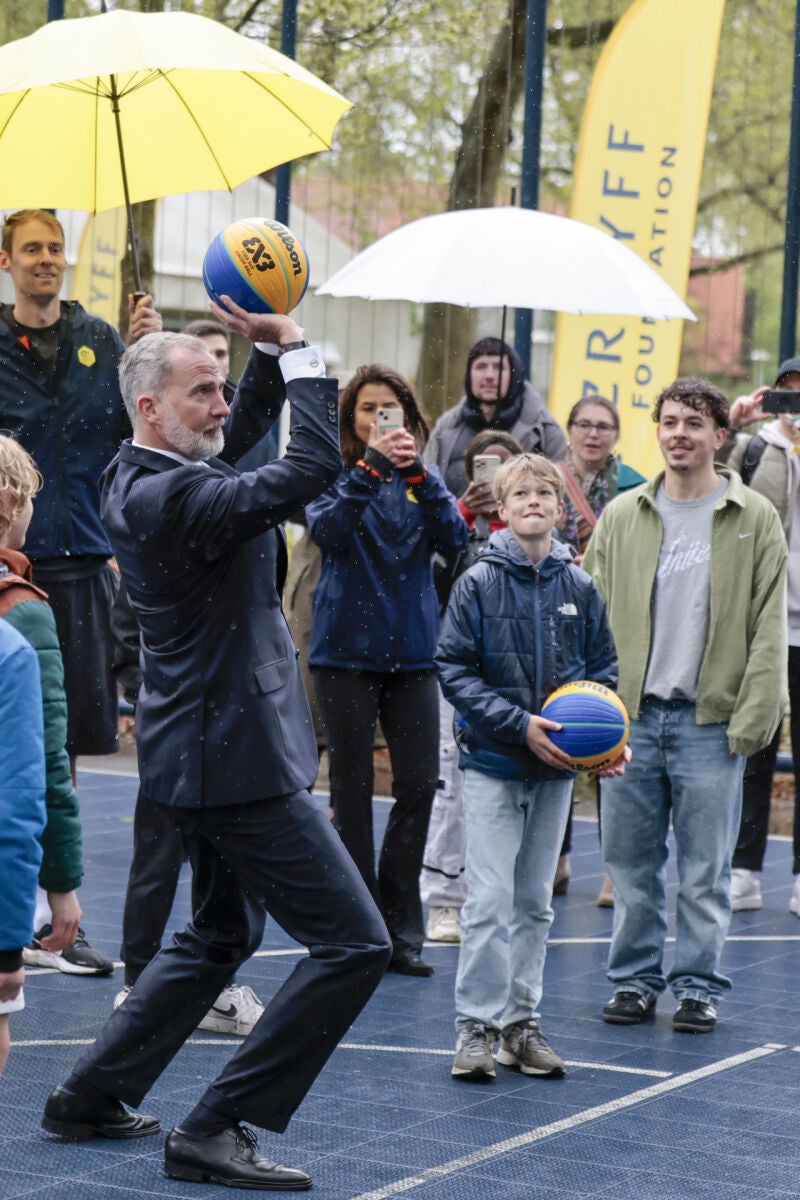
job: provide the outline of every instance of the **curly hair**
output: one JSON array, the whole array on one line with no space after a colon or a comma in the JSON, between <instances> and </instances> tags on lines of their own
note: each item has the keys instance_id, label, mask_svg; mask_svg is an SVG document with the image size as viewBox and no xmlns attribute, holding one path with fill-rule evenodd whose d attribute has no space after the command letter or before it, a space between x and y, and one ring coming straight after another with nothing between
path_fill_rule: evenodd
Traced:
<instances>
[{"instance_id":1,"label":"curly hair","mask_svg":"<svg viewBox=\"0 0 800 1200\"><path fill-rule=\"evenodd\" d=\"M379 363L368 363L358 367L342 392L339 406L340 440L343 459L347 466L353 466L365 452L365 444L356 435L354 425L354 415L359 393L362 387L368 384L385 384L394 393L404 412L405 426L414 437L419 453L424 447L429 437L429 427L420 409L416 395L411 384L402 374L393 368Z\"/></svg>"},{"instance_id":2,"label":"curly hair","mask_svg":"<svg viewBox=\"0 0 800 1200\"><path fill-rule=\"evenodd\" d=\"M659 423L664 401L674 401L687 406L702 414L711 416L717 427L726 430L730 428L730 418L729 405L725 395L713 384L704 378L688 376L679 378L662 390L656 399L652 415L654 423Z\"/></svg>"},{"instance_id":3,"label":"curly hair","mask_svg":"<svg viewBox=\"0 0 800 1200\"><path fill-rule=\"evenodd\" d=\"M28 499L36 495L43 485L42 477L30 455L10 436L0 435L0 541L5 541L9 531L24 510Z\"/></svg>"}]
</instances>

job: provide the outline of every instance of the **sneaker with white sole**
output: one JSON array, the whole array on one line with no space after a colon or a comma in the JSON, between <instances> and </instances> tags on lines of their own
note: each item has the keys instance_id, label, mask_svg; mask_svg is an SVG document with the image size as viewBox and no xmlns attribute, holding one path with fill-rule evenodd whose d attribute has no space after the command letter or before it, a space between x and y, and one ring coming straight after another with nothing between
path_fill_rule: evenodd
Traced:
<instances>
[{"instance_id":1,"label":"sneaker with white sole","mask_svg":"<svg viewBox=\"0 0 800 1200\"><path fill-rule=\"evenodd\" d=\"M759 872L742 868L733 868L731 875L731 908L733 912L761 910L763 902L760 886Z\"/></svg>"},{"instance_id":2,"label":"sneaker with white sole","mask_svg":"<svg viewBox=\"0 0 800 1200\"><path fill-rule=\"evenodd\" d=\"M458 910L453 907L431 907L429 911L426 929L426 939L432 941L446 943L457 943L461 942L462 929Z\"/></svg>"},{"instance_id":3,"label":"sneaker with white sole","mask_svg":"<svg viewBox=\"0 0 800 1200\"><path fill-rule=\"evenodd\" d=\"M485 1082L496 1077L495 1063L492 1052L496 1036L496 1032L477 1020L467 1020L459 1029L456 1047L456 1053L451 1070L452 1076L466 1081Z\"/></svg>"},{"instance_id":4,"label":"sneaker with white sole","mask_svg":"<svg viewBox=\"0 0 800 1200\"><path fill-rule=\"evenodd\" d=\"M557 1077L562 1077L566 1070L566 1064L551 1048L542 1034L538 1024L534 1019L510 1025L502 1032L500 1046L496 1058L502 1065L516 1067L524 1074Z\"/></svg>"},{"instance_id":5,"label":"sneaker with white sole","mask_svg":"<svg viewBox=\"0 0 800 1200\"><path fill-rule=\"evenodd\" d=\"M252 989L244 985L232 984L223 989L213 1006L199 1024L197 1029L244 1036L249 1034L264 1011L264 1007Z\"/></svg>"},{"instance_id":6,"label":"sneaker with white sole","mask_svg":"<svg viewBox=\"0 0 800 1200\"><path fill-rule=\"evenodd\" d=\"M789 906L790 912L799 917L800 917L800 875L795 877Z\"/></svg>"},{"instance_id":7,"label":"sneaker with white sole","mask_svg":"<svg viewBox=\"0 0 800 1200\"><path fill-rule=\"evenodd\" d=\"M116 995L113 1002L113 1009L114 1011L122 1005L131 993L132 985L124 985L122 989Z\"/></svg>"},{"instance_id":8,"label":"sneaker with white sole","mask_svg":"<svg viewBox=\"0 0 800 1200\"><path fill-rule=\"evenodd\" d=\"M100 952L90 946L86 938L84 930L80 928L73 944L62 951L54 951L44 948L40 943L52 933L52 928L49 923L36 932L33 939L23 950L23 962L29 966L50 967L69 974L103 976L111 975L114 970L114 963Z\"/></svg>"}]
</instances>

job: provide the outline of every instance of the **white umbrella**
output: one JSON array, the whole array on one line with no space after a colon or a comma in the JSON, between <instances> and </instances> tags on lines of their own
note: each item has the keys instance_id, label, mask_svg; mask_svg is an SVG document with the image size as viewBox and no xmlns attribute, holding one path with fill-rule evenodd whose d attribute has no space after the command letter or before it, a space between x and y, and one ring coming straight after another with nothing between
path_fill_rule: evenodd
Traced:
<instances>
[{"instance_id":1,"label":"white umbrella","mask_svg":"<svg viewBox=\"0 0 800 1200\"><path fill-rule=\"evenodd\" d=\"M638 315L657 319L678 318L697 320L685 303L652 267L625 245L597 228L563 217L513 206L447 212L416 220L379 239L329 278L315 294L372 299L402 299L423 303L447 303L470 307L509 307L578 313Z\"/></svg>"}]
</instances>

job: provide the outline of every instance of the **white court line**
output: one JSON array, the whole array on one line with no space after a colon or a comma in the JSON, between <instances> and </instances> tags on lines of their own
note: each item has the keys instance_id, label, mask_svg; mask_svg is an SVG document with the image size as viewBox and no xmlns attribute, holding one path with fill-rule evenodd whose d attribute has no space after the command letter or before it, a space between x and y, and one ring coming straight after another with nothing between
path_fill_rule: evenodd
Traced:
<instances>
[{"instance_id":1,"label":"white court line","mask_svg":"<svg viewBox=\"0 0 800 1200\"><path fill-rule=\"evenodd\" d=\"M418 1047L378 1045L342 1042L337 1048L361 1051L411 1054L452 1057L453 1049L429 1049ZM671 1078L670 1072L600 1063L577 1061L567 1061L567 1066L656 1078ZM47 1039L11 1041L14 1047L21 1048L33 1048L47 1046L90 1046L94 1044L95 1039ZM238 1046L242 1044L244 1038L204 1038L195 1036L188 1039L185 1045Z\"/></svg>"},{"instance_id":2,"label":"white court line","mask_svg":"<svg viewBox=\"0 0 800 1200\"><path fill-rule=\"evenodd\" d=\"M283 949L263 950L256 951L250 958L261 958L304 955L308 951L303 947L288 947ZM33 976L64 973L55 967L33 967L25 966L26 977ZM115 968L121 968L125 965L120 959L114 962Z\"/></svg>"},{"instance_id":3,"label":"white court line","mask_svg":"<svg viewBox=\"0 0 800 1200\"><path fill-rule=\"evenodd\" d=\"M800 935L755 935L745 935L729 936L726 940L730 942L753 943L791 943L800 942ZM611 943L611 937L591 937L577 938L552 938L548 940L548 947L559 946L602 945ZM307 951L304 947L288 947L277 949L256 951L250 959L305 955ZM39 975L62 974L56 967L37 967L25 966L26 976L34 977ZM426 941L423 945L428 948L440 948L458 950L458 944ZM675 943L675 938L671 936L665 939L665 943ZM125 965L119 960L114 963L115 968L121 968Z\"/></svg>"},{"instance_id":4,"label":"white court line","mask_svg":"<svg viewBox=\"0 0 800 1200\"><path fill-rule=\"evenodd\" d=\"M338 1048L345 1049L391 1053L398 1053L452 1057L453 1049L431 1049L419 1047L349 1043L340 1043ZM672 1077L672 1072L621 1066L610 1064L567 1060L567 1066L630 1074L658 1078L668 1078Z\"/></svg>"},{"instance_id":5,"label":"white court line","mask_svg":"<svg viewBox=\"0 0 800 1200\"><path fill-rule=\"evenodd\" d=\"M488 1161L508 1152L531 1145L544 1139L573 1129L611 1114L632 1107L690 1084L769 1055L787 1047L775 1044L768 1044L636 1091L619 1099L594 1106L584 1111L479 1149L461 1157L425 1170L380 1188L356 1196L352 1200L387 1200L391 1197L409 1192L422 1185ZM407 1134L413 1133L413 1128L403 1131Z\"/></svg>"}]
</instances>

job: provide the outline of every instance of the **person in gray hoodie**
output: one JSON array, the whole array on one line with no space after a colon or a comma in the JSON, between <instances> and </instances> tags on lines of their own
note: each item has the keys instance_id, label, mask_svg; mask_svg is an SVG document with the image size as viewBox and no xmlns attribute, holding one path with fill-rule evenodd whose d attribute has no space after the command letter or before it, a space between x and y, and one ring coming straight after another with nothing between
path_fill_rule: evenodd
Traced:
<instances>
[{"instance_id":1,"label":"person in gray hoodie","mask_svg":"<svg viewBox=\"0 0 800 1200\"><path fill-rule=\"evenodd\" d=\"M560 461L566 453L566 436L557 421L548 411L541 397L525 377L522 362L515 350L499 338L485 337L474 344L468 355L465 383L465 393L454 407L443 414L436 422L424 452L425 459L438 467L449 490L473 511L478 511L470 501L470 487L464 462L467 447L476 434L485 429L503 430L511 434L521 445L523 450L540 453L553 461Z\"/></svg>"}]
</instances>

